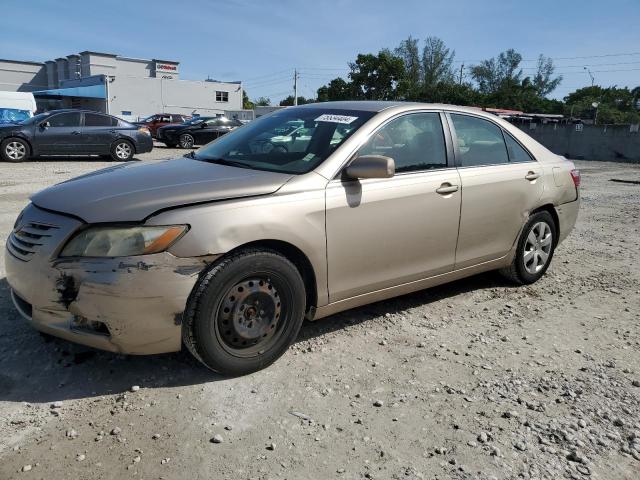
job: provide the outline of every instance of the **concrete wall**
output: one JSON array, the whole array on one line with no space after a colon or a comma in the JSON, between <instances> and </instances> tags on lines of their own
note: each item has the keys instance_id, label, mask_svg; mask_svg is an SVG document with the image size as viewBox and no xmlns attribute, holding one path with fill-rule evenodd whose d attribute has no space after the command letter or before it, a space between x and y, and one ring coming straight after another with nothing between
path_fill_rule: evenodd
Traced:
<instances>
[{"instance_id":1,"label":"concrete wall","mask_svg":"<svg viewBox=\"0 0 640 480\"><path fill-rule=\"evenodd\" d=\"M242 90L239 84L177 80L170 80L159 78L139 78L117 75L115 80L109 84L110 108L111 114L128 118L142 117L157 113L173 113L209 115L222 114L228 110L242 110ZM229 102L216 102L216 91L227 91L229 95ZM121 112L132 112L129 116Z\"/></svg>"},{"instance_id":2,"label":"concrete wall","mask_svg":"<svg viewBox=\"0 0 640 480\"><path fill-rule=\"evenodd\" d=\"M152 77L155 70L154 62L153 61L119 57L116 60L116 74L119 76Z\"/></svg>"},{"instance_id":3,"label":"concrete wall","mask_svg":"<svg viewBox=\"0 0 640 480\"><path fill-rule=\"evenodd\" d=\"M604 126L582 125L582 130L576 129L576 125L572 124L565 125L551 124L537 124L533 130L528 124L516 125L553 152L574 159L640 162L640 132L628 125Z\"/></svg>"},{"instance_id":4,"label":"concrete wall","mask_svg":"<svg viewBox=\"0 0 640 480\"><path fill-rule=\"evenodd\" d=\"M116 55L95 53L93 52L83 52L80 54L81 58L81 68L83 77L97 75L114 75L116 72Z\"/></svg>"},{"instance_id":5,"label":"concrete wall","mask_svg":"<svg viewBox=\"0 0 640 480\"><path fill-rule=\"evenodd\" d=\"M0 60L0 91L25 91L25 92L44 89L48 87L46 66L42 63L13 61L9 60Z\"/></svg>"}]
</instances>

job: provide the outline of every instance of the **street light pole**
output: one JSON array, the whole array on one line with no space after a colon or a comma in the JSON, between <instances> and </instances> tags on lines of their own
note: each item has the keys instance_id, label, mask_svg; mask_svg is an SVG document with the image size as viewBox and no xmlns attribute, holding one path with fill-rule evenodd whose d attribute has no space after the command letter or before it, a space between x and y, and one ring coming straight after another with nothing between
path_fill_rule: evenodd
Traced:
<instances>
[{"instance_id":1,"label":"street light pole","mask_svg":"<svg viewBox=\"0 0 640 480\"><path fill-rule=\"evenodd\" d=\"M582 67L587 71L591 79L591 85L593 88L594 84L594 77L591 71L586 66Z\"/></svg>"},{"instance_id":2,"label":"street light pole","mask_svg":"<svg viewBox=\"0 0 640 480\"><path fill-rule=\"evenodd\" d=\"M106 114L110 114L110 107L109 96L110 98L109 89L109 76L105 74L104 78L105 86L105 90Z\"/></svg>"},{"instance_id":3,"label":"street light pole","mask_svg":"<svg viewBox=\"0 0 640 480\"><path fill-rule=\"evenodd\" d=\"M297 70L296 68L294 71L294 96L293 105L296 106L298 105L298 90L297 81L298 77Z\"/></svg>"}]
</instances>

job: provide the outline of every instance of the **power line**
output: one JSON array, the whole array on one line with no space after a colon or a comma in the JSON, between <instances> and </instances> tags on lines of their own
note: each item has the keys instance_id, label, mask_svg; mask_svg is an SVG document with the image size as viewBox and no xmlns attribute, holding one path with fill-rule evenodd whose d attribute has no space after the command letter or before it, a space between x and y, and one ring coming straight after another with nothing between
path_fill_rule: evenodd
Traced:
<instances>
[{"instance_id":1,"label":"power line","mask_svg":"<svg viewBox=\"0 0 640 480\"><path fill-rule=\"evenodd\" d=\"M640 55L640 52L630 52L626 53L616 53L597 55L582 56L566 57L544 57L553 60L575 60L579 59L600 58L610 57L627 56L631 56ZM454 63L472 63L481 62L488 59L474 60L470 60L454 60ZM533 59L522 59L521 62L537 62L538 58Z\"/></svg>"},{"instance_id":2,"label":"power line","mask_svg":"<svg viewBox=\"0 0 640 480\"><path fill-rule=\"evenodd\" d=\"M270 77L278 75L286 72L290 72L294 68L289 68L282 70L268 74L260 75L261 76L251 77L249 78L244 80L244 82L250 82L254 80L262 79L266 77Z\"/></svg>"}]
</instances>

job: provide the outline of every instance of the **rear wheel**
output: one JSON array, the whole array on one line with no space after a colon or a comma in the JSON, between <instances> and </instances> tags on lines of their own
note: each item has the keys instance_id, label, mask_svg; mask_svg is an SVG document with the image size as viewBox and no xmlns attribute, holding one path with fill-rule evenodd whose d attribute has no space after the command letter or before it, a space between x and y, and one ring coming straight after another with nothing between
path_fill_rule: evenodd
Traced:
<instances>
[{"instance_id":1,"label":"rear wheel","mask_svg":"<svg viewBox=\"0 0 640 480\"><path fill-rule=\"evenodd\" d=\"M306 296L303 280L297 268L287 259L276 252L265 249L253 249L242 251L223 260L212 268L203 278L192 296L183 328L183 341L194 356L211 369L224 375L243 375L262 369L277 360L288 348L295 339L303 322Z\"/></svg>"},{"instance_id":2,"label":"rear wheel","mask_svg":"<svg viewBox=\"0 0 640 480\"><path fill-rule=\"evenodd\" d=\"M28 159L30 152L29 144L25 141L19 138L11 138L2 142L0 146L0 155L4 161L12 162L16 163L24 161Z\"/></svg>"},{"instance_id":3,"label":"rear wheel","mask_svg":"<svg viewBox=\"0 0 640 480\"><path fill-rule=\"evenodd\" d=\"M179 146L182 148L191 148L195 145L195 141L194 137L190 134L187 133L185 134L180 135L179 140Z\"/></svg>"},{"instance_id":4,"label":"rear wheel","mask_svg":"<svg viewBox=\"0 0 640 480\"><path fill-rule=\"evenodd\" d=\"M556 243L557 229L554 221L549 212L541 211L532 215L525 226L519 239L516 254L510 266L501 270L501 274L515 283L522 284L532 284L541 278L548 268L552 259Z\"/></svg>"},{"instance_id":5,"label":"rear wheel","mask_svg":"<svg viewBox=\"0 0 640 480\"><path fill-rule=\"evenodd\" d=\"M133 145L129 142L125 140L119 140L112 146L111 153L111 158L116 161L127 161L134 157L134 149Z\"/></svg>"}]
</instances>

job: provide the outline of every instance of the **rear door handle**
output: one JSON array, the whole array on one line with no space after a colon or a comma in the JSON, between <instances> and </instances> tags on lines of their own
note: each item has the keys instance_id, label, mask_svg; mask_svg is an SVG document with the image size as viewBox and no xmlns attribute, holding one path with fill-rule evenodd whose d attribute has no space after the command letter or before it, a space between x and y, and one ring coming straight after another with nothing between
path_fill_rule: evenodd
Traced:
<instances>
[{"instance_id":1,"label":"rear door handle","mask_svg":"<svg viewBox=\"0 0 640 480\"><path fill-rule=\"evenodd\" d=\"M436 188L436 193L443 195L445 195L450 194L455 192L459 189L458 185L453 185L447 182L444 182L437 190Z\"/></svg>"},{"instance_id":2,"label":"rear door handle","mask_svg":"<svg viewBox=\"0 0 640 480\"><path fill-rule=\"evenodd\" d=\"M79 131L72 131L71 134L74 135L79 135L82 133Z\"/></svg>"},{"instance_id":3,"label":"rear door handle","mask_svg":"<svg viewBox=\"0 0 640 480\"><path fill-rule=\"evenodd\" d=\"M540 177L540 174L532 171L530 171L526 176L525 174L525 179L531 181L535 180Z\"/></svg>"}]
</instances>

